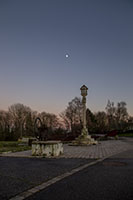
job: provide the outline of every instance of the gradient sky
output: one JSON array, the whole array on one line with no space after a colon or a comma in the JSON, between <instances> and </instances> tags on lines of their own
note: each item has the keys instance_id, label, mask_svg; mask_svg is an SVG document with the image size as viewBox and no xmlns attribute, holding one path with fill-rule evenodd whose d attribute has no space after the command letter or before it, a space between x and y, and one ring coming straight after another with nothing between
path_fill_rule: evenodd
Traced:
<instances>
[{"instance_id":1,"label":"gradient sky","mask_svg":"<svg viewBox=\"0 0 133 200\"><path fill-rule=\"evenodd\" d=\"M69 102L76 96L80 96L80 87L84 84L88 87L87 106L93 112L105 110L108 99L116 103L120 101L126 101L129 114L133 115L133 23L133 0L0 0L0 109L7 110L9 106L15 103L22 103L25 105L30 106L33 110L51 112L57 114L64 110ZM64 56L68 54L68 59Z\"/></svg>"}]
</instances>

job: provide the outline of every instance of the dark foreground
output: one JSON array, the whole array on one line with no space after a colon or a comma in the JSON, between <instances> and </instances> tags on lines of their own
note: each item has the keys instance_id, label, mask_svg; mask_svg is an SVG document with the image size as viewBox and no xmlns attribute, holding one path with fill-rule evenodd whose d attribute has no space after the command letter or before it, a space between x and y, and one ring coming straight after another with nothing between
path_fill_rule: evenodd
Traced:
<instances>
[{"instance_id":1,"label":"dark foreground","mask_svg":"<svg viewBox=\"0 0 133 200\"><path fill-rule=\"evenodd\" d=\"M80 172L77 173L62 180L40 192L28 198L27 200L53 200L90 200L132 200L133 198L133 150L132 150L125 152L113 157L109 159L107 159L100 163L89 167Z\"/></svg>"},{"instance_id":2,"label":"dark foreground","mask_svg":"<svg viewBox=\"0 0 133 200\"><path fill-rule=\"evenodd\" d=\"M41 191L27 198L27 200L31 200L34 199L39 200L43 199L48 200L109 200L129 200L133 199L133 139L129 138L127 141L130 150L124 152L96 164L88 167L83 170L65 178L47 187ZM26 158L4 157L0 157L0 200L6 200L21 194L25 191L38 185L45 182L45 183L53 178L70 171L75 168L94 161L94 159L65 158L54 159L38 158ZM16 200L20 200L20 196Z\"/></svg>"},{"instance_id":3,"label":"dark foreground","mask_svg":"<svg viewBox=\"0 0 133 200\"><path fill-rule=\"evenodd\" d=\"M67 159L63 158L57 159L35 158L25 158L5 157L0 157L0 200L5 200L10 198L35 186L47 181L48 180L53 178L80 166L93 161L92 159Z\"/></svg>"}]
</instances>

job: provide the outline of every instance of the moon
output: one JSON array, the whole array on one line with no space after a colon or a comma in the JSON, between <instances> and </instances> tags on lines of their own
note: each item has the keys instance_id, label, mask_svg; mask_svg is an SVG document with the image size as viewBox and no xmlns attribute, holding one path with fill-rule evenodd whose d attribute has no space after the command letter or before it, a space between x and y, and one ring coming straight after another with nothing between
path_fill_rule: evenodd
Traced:
<instances>
[{"instance_id":1,"label":"moon","mask_svg":"<svg viewBox=\"0 0 133 200\"><path fill-rule=\"evenodd\" d=\"M64 56L67 58L70 56L67 54Z\"/></svg>"}]
</instances>

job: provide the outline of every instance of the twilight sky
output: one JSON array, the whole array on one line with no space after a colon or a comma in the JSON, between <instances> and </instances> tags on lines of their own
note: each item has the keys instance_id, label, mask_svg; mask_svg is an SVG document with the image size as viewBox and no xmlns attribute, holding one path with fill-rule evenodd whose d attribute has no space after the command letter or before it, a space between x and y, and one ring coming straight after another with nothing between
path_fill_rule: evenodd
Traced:
<instances>
[{"instance_id":1,"label":"twilight sky","mask_svg":"<svg viewBox=\"0 0 133 200\"><path fill-rule=\"evenodd\" d=\"M50 112L58 114L65 109L68 103L76 96L80 96L80 87L84 84L88 87L87 106L94 112L105 109L108 99L116 103L120 101L126 101L129 114L133 115L133 23L133 0L39 0L0 0L0 109L7 110L9 106L15 103L22 103L25 105L30 106L33 110ZM65 54L69 54L67 59Z\"/></svg>"}]
</instances>

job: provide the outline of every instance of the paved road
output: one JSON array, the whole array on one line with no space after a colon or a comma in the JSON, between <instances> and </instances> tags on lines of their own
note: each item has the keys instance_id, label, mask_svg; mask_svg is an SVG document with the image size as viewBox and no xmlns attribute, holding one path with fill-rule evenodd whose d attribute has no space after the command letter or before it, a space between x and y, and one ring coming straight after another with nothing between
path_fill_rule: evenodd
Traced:
<instances>
[{"instance_id":1,"label":"paved road","mask_svg":"<svg viewBox=\"0 0 133 200\"><path fill-rule=\"evenodd\" d=\"M57 159L35 158L18 158L12 157L0 157L0 200L5 200L10 198L22 192L38 185L64 173L71 171L73 169L93 161L93 159L67 159L63 158Z\"/></svg>"},{"instance_id":2,"label":"paved road","mask_svg":"<svg viewBox=\"0 0 133 200\"><path fill-rule=\"evenodd\" d=\"M112 190L114 185L115 184L121 188L117 188L118 194L120 194L119 190L124 191L123 187L130 189L132 182L131 176L133 169L132 163L133 155L132 153L133 139L123 139L125 140L111 141L104 141L100 144L96 146L83 147L79 147L65 146L65 150L64 157L57 159L35 158L25 158L25 152L12 154L8 154L9 156L0 157L0 200L5 200L20 194L15 200L19 200L24 198L23 192L33 188L32 192L36 193L36 186L42 183L39 187L44 190L30 197L29 199L44 199L44 196L47 200L52 198L56 200L59 195L61 195L59 199L73 199L74 195L76 199L85 199L89 197L93 199L107 199L103 197L110 196L110 190L114 195L114 190ZM120 160L121 163L125 162L128 164L120 166L118 163L116 167L106 163L104 164L98 164L85 169L75 174L71 173L73 169L86 165L86 163L91 163L97 158L109 156L120 152L122 151L126 151L125 153L119 154L119 157L114 157L113 159ZM57 182L54 180L54 184L48 187L46 185L50 181L56 178L61 181ZM67 178L63 179L57 176L61 176L65 173ZM125 185L129 185L129 187L125 187ZM45 185L48 188L44 189ZM112 163L115 160L111 160ZM98 194L98 198L97 198L96 194ZM130 199L131 194L128 198ZM120 184L123 183L123 186ZM86 196L83 195L86 193ZM130 193L129 191L126 192ZM26 154L27 157L27 151Z\"/></svg>"},{"instance_id":3,"label":"paved road","mask_svg":"<svg viewBox=\"0 0 133 200\"><path fill-rule=\"evenodd\" d=\"M133 149L117 155L109 159L107 159L100 163L89 167L85 169L54 184L30 197L26 199L29 200L52 200L50 199L57 200L112 200L132 200L133 198Z\"/></svg>"}]
</instances>

